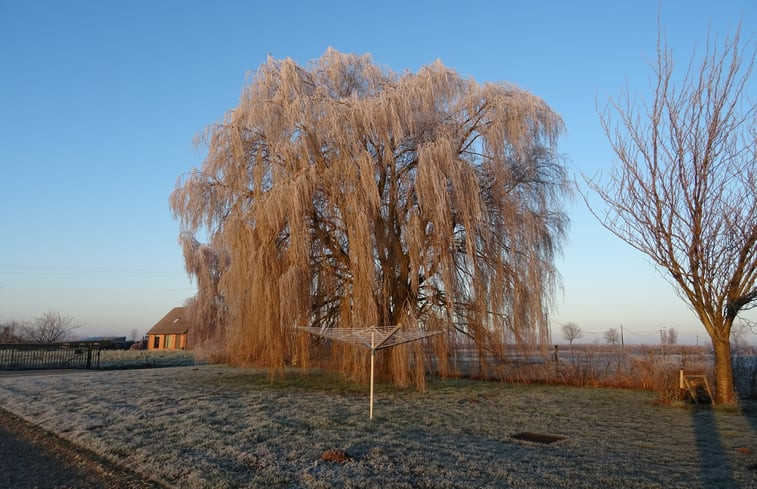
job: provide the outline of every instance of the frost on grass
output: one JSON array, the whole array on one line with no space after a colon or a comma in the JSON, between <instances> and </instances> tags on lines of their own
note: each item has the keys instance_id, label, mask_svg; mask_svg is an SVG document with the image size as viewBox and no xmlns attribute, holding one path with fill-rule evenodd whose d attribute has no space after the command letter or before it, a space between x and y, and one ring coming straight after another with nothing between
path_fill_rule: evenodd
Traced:
<instances>
[{"instance_id":1,"label":"frost on grass","mask_svg":"<svg viewBox=\"0 0 757 489\"><path fill-rule=\"evenodd\" d=\"M344 383L330 375L316 372L308 377L292 376L271 381L266 371L218 366L186 367L0 377L0 405L32 422L173 487L196 488L292 487L297 488L354 487L683 487L748 487L755 477L757 412L750 403L742 412L653 406L648 392L541 386L507 386L502 384L464 381L431 382L425 393L378 385L373 423L368 420L368 389ZM557 443L546 445L513 439L522 432L549 433L567 438ZM351 458L340 463L320 459L329 450L345 452Z\"/></svg>"},{"instance_id":2,"label":"frost on grass","mask_svg":"<svg viewBox=\"0 0 757 489\"><path fill-rule=\"evenodd\" d=\"M99 367L102 369L119 369L140 368L163 367L190 366L197 363L194 355L191 351L181 350L103 350L100 352Z\"/></svg>"}]
</instances>

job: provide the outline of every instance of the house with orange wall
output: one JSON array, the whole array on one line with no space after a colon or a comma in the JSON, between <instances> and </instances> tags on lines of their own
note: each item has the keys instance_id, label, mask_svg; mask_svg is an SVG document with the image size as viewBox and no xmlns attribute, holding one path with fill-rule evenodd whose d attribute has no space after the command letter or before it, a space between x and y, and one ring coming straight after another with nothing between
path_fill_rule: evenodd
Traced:
<instances>
[{"instance_id":1,"label":"house with orange wall","mask_svg":"<svg viewBox=\"0 0 757 489\"><path fill-rule=\"evenodd\" d=\"M175 307L151 328L147 333L147 350L182 350L186 348L187 342L187 337L190 327L190 323L186 315L186 308L182 307Z\"/></svg>"}]
</instances>

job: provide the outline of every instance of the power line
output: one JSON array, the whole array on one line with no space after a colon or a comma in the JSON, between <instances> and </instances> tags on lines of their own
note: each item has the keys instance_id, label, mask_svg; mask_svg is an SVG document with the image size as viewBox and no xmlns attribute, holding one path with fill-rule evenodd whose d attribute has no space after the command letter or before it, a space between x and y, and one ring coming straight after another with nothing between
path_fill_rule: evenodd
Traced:
<instances>
[{"instance_id":1,"label":"power line","mask_svg":"<svg viewBox=\"0 0 757 489\"><path fill-rule=\"evenodd\" d=\"M134 269L124 268L122 269L101 267L59 266L20 265L6 264L0 263L0 274L13 275L59 276L97 276L101 275L114 276L153 276L157 275L170 276L187 276L186 272L148 269Z\"/></svg>"},{"instance_id":2,"label":"power line","mask_svg":"<svg viewBox=\"0 0 757 489\"><path fill-rule=\"evenodd\" d=\"M660 333L656 331L651 333L638 333L631 330L627 327L624 324L623 329L623 330L637 336L655 336L659 334Z\"/></svg>"}]
</instances>

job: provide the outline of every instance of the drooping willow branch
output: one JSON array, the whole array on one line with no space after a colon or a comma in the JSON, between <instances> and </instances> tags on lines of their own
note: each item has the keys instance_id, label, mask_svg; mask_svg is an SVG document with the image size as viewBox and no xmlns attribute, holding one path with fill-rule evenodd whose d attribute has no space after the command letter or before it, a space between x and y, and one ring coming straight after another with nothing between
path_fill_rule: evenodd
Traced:
<instances>
[{"instance_id":1,"label":"drooping willow branch","mask_svg":"<svg viewBox=\"0 0 757 489\"><path fill-rule=\"evenodd\" d=\"M209 235L209 246L220 256L227 257L214 293L223 297L222 332L232 361L282 367L295 359L301 363L311 361L312 341L291 334L295 325L321 328L401 324L403 328L445 331L435 342L440 368L445 369L446 354L457 345L460 333L472 339L481 351L504 351L503 345L514 342L537 344L549 338L546 317L558 279L553 261L562 244L567 224L561 201L568 191L565 171L554 149L563 122L540 98L507 84L480 84L463 78L437 62L414 73L396 74L378 67L369 56L346 55L331 49L305 69L291 60L269 60L259 68L235 109L205 133L209 151L201 169L180 180L170 202L186 236ZM405 346L389 354L383 370L396 382L422 381L423 361L411 361ZM331 344L331 365L360 377L364 364L359 354ZM195 306L203 310L213 294L199 294ZM188 254L188 271L196 273L194 263Z\"/></svg>"}]
</instances>

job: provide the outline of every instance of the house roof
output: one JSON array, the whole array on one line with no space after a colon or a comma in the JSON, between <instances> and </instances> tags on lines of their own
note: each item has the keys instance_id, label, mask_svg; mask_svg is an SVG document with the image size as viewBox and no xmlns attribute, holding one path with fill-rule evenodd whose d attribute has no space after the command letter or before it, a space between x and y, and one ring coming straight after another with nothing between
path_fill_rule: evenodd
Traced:
<instances>
[{"instance_id":1,"label":"house roof","mask_svg":"<svg viewBox=\"0 0 757 489\"><path fill-rule=\"evenodd\" d=\"M154 334L176 334L187 333L190 326L189 321L186 316L186 311L184 307L175 307L151 328L147 333L147 335Z\"/></svg>"}]
</instances>

